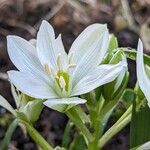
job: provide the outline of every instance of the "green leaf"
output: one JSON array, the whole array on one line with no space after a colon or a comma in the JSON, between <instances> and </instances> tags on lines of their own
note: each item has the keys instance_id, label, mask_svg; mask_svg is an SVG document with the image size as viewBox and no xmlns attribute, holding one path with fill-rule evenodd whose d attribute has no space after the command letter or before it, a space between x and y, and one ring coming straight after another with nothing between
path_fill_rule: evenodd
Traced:
<instances>
[{"instance_id":1,"label":"green leaf","mask_svg":"<svg viewBox=\"0 0 150 150\"><path fill-rule=\"evenodd\" d=\"M62 147L66 148L67 150L70 140L71 142L70 133L71 135L71 130L73 126L73 123L69 120L65 128L62 141Z\"/></svg>"},{"instance_id":2,"label":"green leaf","mask_svg":"<svg viewBox=\"0 0 150 150\"><path fill-rule=\"evenodd\" d=\"M69 150L85 150L86 148L86 144L84 138L82 134L76 134L73 141L70 145Z\"/></svg>"},{"instance_id":3,"label":"green leaf","mask_svg":"<svg viewBox=\"0 0 150 150\"><path fill-rule=\"evenodd\" d=\"M135 93L133 89L126 89L122 98L122 101L121 101L125 107L126 108L127 108L132 104L135 97Z\"/></svg>"},{"instance_id":4,"label":"green leaf","mask_svg":"<svg viewBox=\"0 0 150 150\"><path fill-rule=\"evenodd\" d=\"M119 48L114 51L118 51L118 49L122 50L125 54L127 58L134 60L136 60L136 52L137 54L136 50L132 49L133 50L129 50L126 48ZM148 65L149 67L150 65L150 56L145 54L144 55L144 63Z\"/></svg>"},{"instance_id":5,"label":"green leaf","mask_svg":"<svg viewBox=\"0 0 150 150\"><path fill-rule=\"evenodd\" d=\"M130 148L133 148L137 146L141 145L150 140L150 131L149 133L150 129L150 110L146 103L146 100L144 105L142 100L142 104L139 108L139 104L136 104L134 101L133 106L132 117L130 133Z\"/></svg>"},{"instance_id":6,"label":"green leaf","mask_svg":"<svg viewBox=\"0 0 150 150\"><path fill-rule=\"evenodd\" d=\"M7 130L4 138L2 144L2 150L8 150L8 147L12 136L14 131L15 131L16 128L18 124L18 121L15 119L9 126Z\"/></svg>"}]
</instances>

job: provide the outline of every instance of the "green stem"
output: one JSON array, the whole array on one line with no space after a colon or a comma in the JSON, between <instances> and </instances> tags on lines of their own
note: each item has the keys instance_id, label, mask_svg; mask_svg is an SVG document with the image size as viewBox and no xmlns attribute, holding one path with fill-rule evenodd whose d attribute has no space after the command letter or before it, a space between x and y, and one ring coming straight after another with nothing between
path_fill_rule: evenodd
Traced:
<instances>
[{"instance_id":1,"label":"green stem","mask_svg":"<svg viewBox=\"0 0 150 150\"><path fill-rule=\"evenodd\" d=\"M122 121L129 115L131 114L133 106L131 105L126 111L119 119L115 124L118 124Z\"/></svg>"},{"instance_id":2,"label":"green stem","mask_svg":"<svg viewBox=\"0 0 150 150\"><path fill-rule=\"evenodd\" d=\"M69 120L65 128L62 141L62 147L66 148L66 150L68 146L71 139L70 140L70 135L72 127L73 127L73 123Z\"/></svg>"},{"instance_id":3,"label":"green stem","mask_svg":"<svg viewBox=\"0 0 150 150\"><path fill-rule=\"evenodd\" d=\"M27 122L23 120L19 120L21 119L17 120L24 125L25 125L26 128L28 132L31 137L36 143L38 145L39 145L42 150L53 150L52 146L49 145L46 141L38 132L34 127L33 129L33 126Z\"/></svg>"},{"instance_id":4,"label":"green stem","mask_svg":"<svg viewBox=\"0 0 150 150\"><path fill-rule=\"evenodd\" d=\"M16 119L14 120L13 121L9 126L6 133L2 143L2 150L8 150L9 148L8 149L10 141L13 134L18 124L17 120Z\"/></svg>"},{"instance_id":5,"label":"green stem","mask_svg":"<svg viewBox=\"0 0 150 150\"><path fill-rule=\"evenodd\" d=\"M83 122L80 118L78 114L77 113L74 108L70 109L66 112L66 114L71 120L75 125L82 133L87 139L89 143L90 142L93 140L93 136L92 135Z\"/></svg>"},{"instance_id":6,"label":"green stem","mask_svg":"<svg viewBox=\"0 0 150 150\"><path fill-rule=\"evenodd\" d=\"M107 131L105 133L101 138L99 141L98 147L101 148L115 135L123 129L131 120L131 113L129 113L130 108L131 109L130 107L129 110L127 110L119 120Z\"/></svg>"},{"instance_id":7,"label":"green stem","mask_svg":"<svg viewBox=\"0 0 150 150\"><path fill-rule=\"evenodd\" d=\"M103 129L102 126L103 128L102 124L101 120L102 122L102 118L100 118L100 114L104 104L105 101L102 96L97 103L96 106L95 114L92 124L93 122L94 131L93 135L94 139L90 144L89 142L88 149L89 150L97 150L98 148L98 141L103 131L101 130Z\"/></svg>"},{"instance_id":8,"label":"green stem","mask_svg":"<svg viewBox=\"0 0 150 150\"><path fill-rule=\"evenodd\" d=\"M74 109L77 113L77 115L78 113L80 118L83 122L84 123L90 123L90 120L86 113L85 113L79 105L78 105L74 107Z\"/></svg>"}]
</instances>

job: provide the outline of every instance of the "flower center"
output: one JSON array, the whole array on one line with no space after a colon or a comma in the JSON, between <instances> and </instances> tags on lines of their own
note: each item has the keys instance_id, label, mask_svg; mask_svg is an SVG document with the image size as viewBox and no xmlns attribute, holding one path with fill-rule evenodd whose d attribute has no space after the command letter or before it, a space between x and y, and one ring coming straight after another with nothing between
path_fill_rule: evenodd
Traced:
<instances>
[{"instance_id":1,"label":"flower center","mask_svg":"<svg viewBox=\"0 0 150 150\"><path fill-rule=\"evenodd\" d=\"M60 69L57 73L56 77L56 81L59 86L60 87L62 91L68 91L69 87L69 74L68 73L61 70Z\"/></svg>"}]
</instances>

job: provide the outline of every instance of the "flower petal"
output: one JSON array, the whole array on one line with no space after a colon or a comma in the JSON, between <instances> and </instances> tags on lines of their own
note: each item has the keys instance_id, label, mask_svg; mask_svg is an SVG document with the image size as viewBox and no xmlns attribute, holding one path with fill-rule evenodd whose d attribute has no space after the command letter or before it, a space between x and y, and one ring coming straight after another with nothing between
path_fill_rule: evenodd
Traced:
<instances>
[{"instance_id":1,"label":"flower petal","mask_svg":"<svg viewBox=\"0 0 150 150\"><path fill-rule=\"evenodd\" d=\"M7 41L8 53L11 60L18 69L23 72L30 72L35 75L38 76L42 77L43 79L48 80L48 78L45 74L42 66L40 62L37 57L37 53L35 47L29 42L24 39L21 38L17 36L7 36Z\"/></svg>"},{"instance_id":2,"label":"flower petal","mask_svg":"<svg viewBox=\"0 0 150 150\"><path fill-rule=\"evenodd\" d=\"M126 65L124 61L121 62L115 65L101 65L99 66L94 70L86 76L75 86L71 95L72 96L84 94L89 92L98 87L114 80L122 71L123 70L127 68L127 63Z\"/></svg>"},{"instance_id":3,"label":"flower petal","mask_svg":"<svg viewBox=\"0 0 150 150\"><path fill-rule=\"evenodd\" d=\"M47 82L45 82L42 80L38 78L32 74L28 72L11 71L8 71L8 75L10 79L10 80L16 87L18 89L25 94L26 94L32 97L37 98L45 99L52 98L57 98L57 95L56 94Z\"/></svg>"},{"instance_id":4,"label":"flower petal","mask_svg":"<svg viewBox=\"0 0 150 150\"><path fill-rule=\"evenodd\" d=\"M57 60L56 56L57 57L54 49L55 41L55 34L52 26L46 21L42 21L42 23L40 27L39 31L37 35L37 50L38 56L43 66L46 64L50 65L50 67L55 68L53 69L57 68Z\"/></svg>"},{"instance_id":5,"label":"flower petal","mask_svg":"<svg viewBox=\"0 0 150 150\"><path fill-rule=\"evenodd\" d=\"M147 75L145 71L144 65L143 54L143 45L141 40L139 39L137 50L137 56L136 61L137 65L136 63L137 67L137 77L139 84L140 87L149 103L150 103L150 91L149 93L150 85L150 80Z\"/></svg>"},{"instance_id":6,"label":"flower petal","mask_svg":"<svg viewBox=\"0 0 150 150\"><path fill-rule=\"evenodd\" d=\"M59 64L63 71L63 69L68 69L66 68L67 66L67 61L68 57L66 51L65 53L65 49L62 41L61 34L58 34L60 35L56 38L55 42L55 46L54 44L55 48L54 47L55 51L56 54L55 54L57 57L57 62L58 60L59 58L58 57L60 54L60 60L58 61L61 61L57 63L61 63Z\"/></svg>"},{"instance_id":7,"label":"flower petal","mask_svg":"<svg viewBox=\"0 0 150 150\"><path fill-rule=\"evenodd\" d=\"M37 35L37 48L38 56L43 66L46 64L48 64L51 68L56 69L57 69L58 65L57 64L57 60L58 54L61 50L61 53L64 53L64 49L62 47L63 44L62 43L60 35L55 41L55 35L53 27L46 21L42 21L42 23L40 27L39 31ZM56 46L54 45L59 44ZM58 48L60 49L57 49Z\"/></svg>"},{"instance_id":8,"label":"flower petal","mask_svg":"<svg viewBox=\"0 0 150 150\"><path fill-rule=\"evenodd\" d=\"M76 67L73 74L73 85L74 87L77 83L79 81L89 72L98 65L99 65L104 56L106 51L107 51L108 46L109 34L107 30L106 32L102 33L104 34L99 37L101 38L98 38L94 44L90 47L88 53L87 53L83 56L82 57L82 58L79 63Z\"/></svg>"},{"instance_id":9,"label":"flower petal","mask_svg":"<svg viewBox=\"0 0 150 150\"><path fill-rule=\"evenodd\" d=\"M12 106L11 106L5 98L0 95L0 106L4 107L6 109L14 115L16 115L16 113Z\"/></svg>"},{"instance_id":10,"label":"flower petal","mask_svg":"<svg viewBox=\"0 0 150 150\"><path fill-rule=\"evenodd\" d=\"M89 47L91 47L95 41L97 41L103 32L107 30L107 29L106 25L100 24L96 23L98 24L93 24L89 26L84 30L83 31L76 39L73 43L71 47L69 52L69 56L73 54L73 57L74 63L78 64L82 58L84 54L89 52ZM101 61L100 59L99 61Z\"/></svg>"},{"instance_id":11,"label":"flower petal","mask_svg":"<svg viewBox=\"0 0 150 150\"><path fill-rule=\"evenodd\" d=\"M44 106L45 105L48 107L61 112L67 111L69 109L78 104L82 104L86 102L86 101L87 100L76 97L71 97L73 98L69 98L55 99L48 99L48 100L44 102Z\"/></svg>"}]
</instances>

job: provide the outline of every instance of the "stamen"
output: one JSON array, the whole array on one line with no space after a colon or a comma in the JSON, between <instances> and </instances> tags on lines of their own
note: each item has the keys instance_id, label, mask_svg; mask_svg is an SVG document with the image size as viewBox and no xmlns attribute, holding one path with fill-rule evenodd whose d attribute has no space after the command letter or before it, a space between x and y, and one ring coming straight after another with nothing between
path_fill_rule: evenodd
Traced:
<instances>
[{"instance_id":1,"label":"stamen","mask_svg":"<svg viewBox=\"0 0 150 150\"><path fill-rule=\"evenodd\" d=\"M62 89L65 89L66 85L66 83L62 75L61 77L60 75L59 80L59 84Z\"/></svg>"},{"instance_id":2,"label":"stamen","mask_svg":"<svg viewBox=\"0 0 150 150\"><path fill-rule=\"evenodd\" d=\"M59 53L57 59L57 65L59 70L61 70L61 57L62 57L61 53Z\"/></svg>"},{"instance_id":3,"label":"stamen","mask_svg":"<svg viewBox=\"0 0 150 150\"><path fill-rule=\"evenodd\" d=\"M70 64L69 63L68 68L72 68L76 67L76 64Z\"/></svg>"},{"instance_id":4,"label":"stamen","mask_svg":"<svg viewBox=\"0 0 150 150\"><path fill-rule=\"evenodd\" d=\"M73 58L74 52L72 52L69 57L69 59L68 57L69 64L73 64Z\"/></svg>"},{"instance_id":5,"label":"stamen","mask_svg":"<svg viewBox=\"0 0 150 150\"><path fill-rule=\"evenodd\" d=\"M48 76L52 75L51 74L50 68L48 64L44 64L44 69Z\"/></svg>"}]
</instances>

